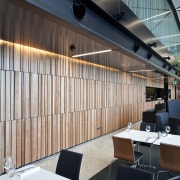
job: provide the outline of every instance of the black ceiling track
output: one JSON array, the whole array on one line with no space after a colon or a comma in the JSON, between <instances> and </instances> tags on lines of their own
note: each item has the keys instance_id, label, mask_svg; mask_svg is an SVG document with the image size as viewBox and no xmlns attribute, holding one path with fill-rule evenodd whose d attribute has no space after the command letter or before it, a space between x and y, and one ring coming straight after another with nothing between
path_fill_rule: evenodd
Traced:
<instances>
[{"instance_id":1,"label":"black ceiling track","mask_svg":"<svg viewBox=\"0 0 180 180\"><path fill-rule=\"evenodd\" d=\"M177 71L177 69L168 62L161 56L156 52L149 46L146 44L140 39L128 30L126 27L119 23L119 21L113 16L107 13L101 8L95 4L95 3L90 0L77 0L81 2L93 11L98 15L100 15L102 17L117 28L118 28L127 35L132 38L135 42L136 43L140 44L140 46L143 46L146 50L147 48L148 54L152 54L156 56L160 61L167 64L167 66L171 67L171 69L175 70L173 71Z\"/></svg>"}]
</instances>

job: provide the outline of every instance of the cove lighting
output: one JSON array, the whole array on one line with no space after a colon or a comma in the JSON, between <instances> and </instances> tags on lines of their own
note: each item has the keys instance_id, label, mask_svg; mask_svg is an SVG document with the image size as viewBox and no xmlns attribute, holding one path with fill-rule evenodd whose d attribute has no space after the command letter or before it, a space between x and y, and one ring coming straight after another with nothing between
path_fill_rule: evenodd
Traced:
<instances>
[{"instance_id":1,"label":"cove lighting","mask_svg":"<svg viewBox=\"0 0 180 180\"><path fill-rule=\"evenodd\" d=\"M38 56L41 52L44 55L48 55L58 57L62 57L63 60L64 55L52 52L45 50L24 45L13 42L8 41L0 39L0 46L3 45L13 46L18 48L27 49L35 53L37 53ZM79 64L83 64L89 66L93 66L99 68L108 70L113 71L119 72L120 71L119 69L106 66L94 63L83 61L85 60L75 59L68 57L69 58L68 60L75 63Z\"/></svg>"},{"instance_id":2,"label":"cove lighting","mask_svg":"<svg viewBox=\"0 0 180 180\"><path fill-rule=\"evenodd\" d=\"M86 56L90 55L104 53L113 51L110 49L106 50L105 50L93 52L81 54L71 56L74 58L77 57Z\"/></svg>"}]
</instances>

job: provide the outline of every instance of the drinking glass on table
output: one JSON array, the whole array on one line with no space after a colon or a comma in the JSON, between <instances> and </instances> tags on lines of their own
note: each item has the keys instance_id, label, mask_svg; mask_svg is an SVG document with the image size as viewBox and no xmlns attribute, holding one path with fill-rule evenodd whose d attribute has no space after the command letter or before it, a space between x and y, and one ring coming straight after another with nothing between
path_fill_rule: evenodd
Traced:
<instances>
[{"instance_id":1,"label":"drinking glass on table","mask_svg":"<svg viewBox=\"0 0 180 180\"><path fill-rule=\"evenodd\" d=\"M166 125L168 126L165 126L165 130L167 136L168 135L171 129L170 130L170 126Z\"/></svg>"},{"instance_id":2,"label":"drinking glass on table","mask_svg":"<svg viewBox=\"0 0 180 180\"><path fill-rule=\"evenodd\" d=\"M150 125L146 125L146 129L145 129L147 133L148 131L148 136L149 138L149 133L151 130L151 126Z\"/></svg>"},{"instance_id":3,"label":"drinking glass on table","mask_svg":"<svg viewBox=\"0 0 180 180\"><path fill-rule=\"evenodd\" d=\"M129 132L132 127L132 123L130 122L128 122L127 128L129 129L127 129Z\"/></svg>"},{"instance_id":4,"label":"drinking glass on table","mask_svg":"<svg viewBox=\"0 0 180 180\"><path fill-rule=\"evenodd\" d=\"M15 173L15 168L12 157L9 156L5 158L4 163L4 168L7 173L8 177L13 177Z\"/></svg>"}]
</instances>

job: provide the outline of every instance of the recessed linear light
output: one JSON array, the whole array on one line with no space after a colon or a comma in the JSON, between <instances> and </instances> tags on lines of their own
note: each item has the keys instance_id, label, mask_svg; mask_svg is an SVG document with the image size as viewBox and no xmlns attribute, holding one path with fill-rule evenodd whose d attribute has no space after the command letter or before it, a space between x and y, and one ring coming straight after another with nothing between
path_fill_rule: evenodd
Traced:
<instances>
[{"instance_id":1,"label":"recessed linear light","mask_svg":"<svg viewBox=\"0 0 180 180\"><path fill-rule=\"evenodd\" d=\"M146 21L160 16L170 13L172 11L166 11L166 12L153 16L143 20L141 21Z\"/></svg>"},{"instance_id":2,"label":"recessed linear light","mask_svg":"<svg viewBox=\"0 0 180 180\"><path fill-rule=\"evenodd\" d=\"M175 43L177 44L168 45L170 46L165 46L167 49L167 47L171 47L175 46L180 45L180 43Z\"/></svg>"},{"instance_id":3,"label":"recessed linear light","mask_svg":"<svg viewBox=\"0 0 180 180\"><path fill-rule=\"evenodd\" d=\"M176 34L167 36L158 37L159 39L168 38L179 36L180 36L180 34Z\"/></svg>"},{"instance_id":4,"label":"recessed linear light","mask_svg":"<svg viewBox=\"0 0 180 180\"><path fill-rule=\"evenodd\" d=\"M139 72L152 72L156 70L134 70L130 71L127 71L132 73Z\"/></svg>"},{"instance_id":5,"label":"recessed linear light","mask_svg":"<svg viewBox=\"0 0 180 180\"><path fill-rule=\"evenodd\" d=\"M75 55L71 56L74 58L77 57L86 56L90 55L104 53L113 51L110 49L106 50L98 51L94 52L86 53Z\"/></svg>"}]
</instances>

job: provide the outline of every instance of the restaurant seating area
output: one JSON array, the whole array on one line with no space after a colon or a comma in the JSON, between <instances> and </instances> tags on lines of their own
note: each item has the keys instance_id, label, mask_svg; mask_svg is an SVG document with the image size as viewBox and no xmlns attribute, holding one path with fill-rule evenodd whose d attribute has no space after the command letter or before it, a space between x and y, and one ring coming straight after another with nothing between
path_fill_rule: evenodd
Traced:
<instances>
[{"instance_id":1,"label":"restaurant seating area","mask_svg":"<svg viewBox=\"0 0 180 180\"><path fill-rule=\"evenodd\" d=\"M154 109L147 110L142 112L142 121L148 123L153 123L156 127L156 131L162 131L166 125L170 125L171 129L171 133L174 134L180 135L180 100L169 100L165 103L160 103L156 104Z\"/></svg>"},{"instance_id":2,"label":"restaurant seating area","mask_svg":"<svg viewBox=\"0 0 180 180\"><path fill-rule=\"evenodd\" d=\"M178 175L179 170L163 166L160 158L164 157L159 152L162 143L172 145L173 150L180 145L180 84L180 41L179 30L180 4L173 2L178 0L151 0L147 1L133 0L20 0L0 0L0 146L0 180L98 180L112 180L122 178L126 179L125 175L141 176L150 180L161 179L161 173L154 172L148 173L146 168L151 168L156 171L161 166L170 172L175 170ZM118 174L114 174L114 165L117 159L125 161L133 168L118 166ZM102 171L106 171L105 178L98 178ZM154 157L154 147L158 147ZM159 15L164 19L160 22ZM121 173L126 170L131 173ZM153 159L157 160L155 165Z\"/></svg>"}]
</instances>

